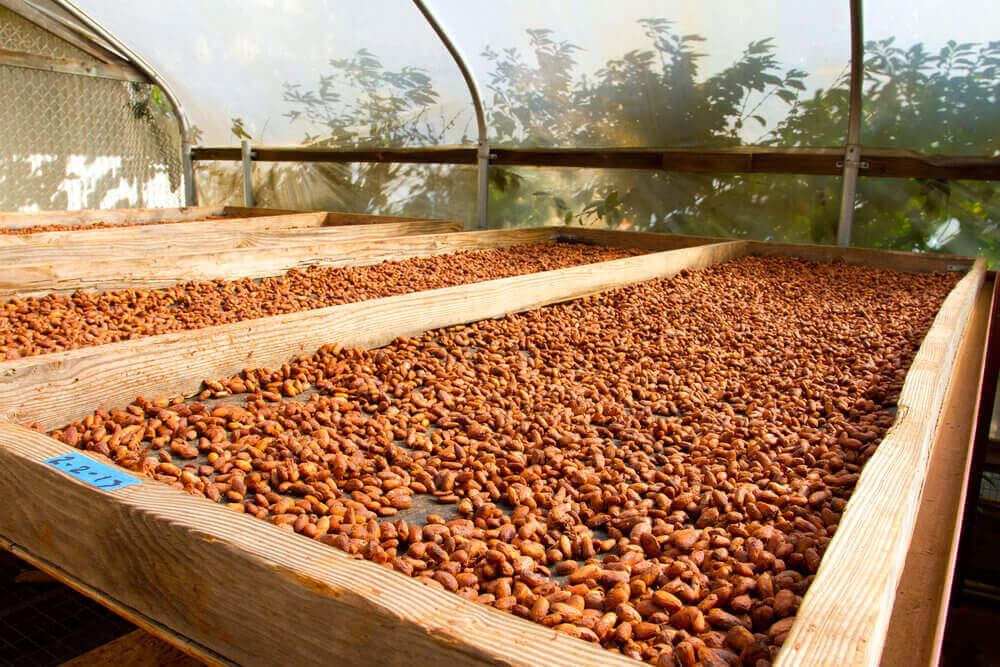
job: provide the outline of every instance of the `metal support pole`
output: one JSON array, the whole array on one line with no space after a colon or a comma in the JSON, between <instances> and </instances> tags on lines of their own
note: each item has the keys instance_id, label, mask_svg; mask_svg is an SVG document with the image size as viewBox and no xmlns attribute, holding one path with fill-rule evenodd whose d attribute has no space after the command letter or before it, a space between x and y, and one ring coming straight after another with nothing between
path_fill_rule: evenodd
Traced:
<instances>
[{"instance_id":1,"label":"metal support pole","mask_svg":"<svg viewBox=\"0 0 1000 667\"><path fill-rule=\"evenodd\" d=\"M189 140L186 136L182 136L182 177L185 194L185 206L197 206L197 198L196 185L193 167L192 149Z\"/></svg>"},{"instance_id":2,"label":"metal support pole","mask_svg":"<svg viewBox=\"0 0 1000 667\"><path fill-rule=\"evenodd\" d=\"M252 176L252 164L253 152L249 140L244 138L241 142L243 185L243 198L245 207L254 207Z\"/></svg>"},{"instance_id":3,"label":"metal support pole","mask_svg":"<svg viewBox=\"0 0 1000 667\"><path fill-rule=\"evenodd\" d=\"M490 156L485 115L477 83L468 67L464 58L457 46L453 43L433 13L423 0L412 0L438 36L459 68L472 97L476 115L478 132L477 164L478 172L477 203L477 228L484 231L488 226L488 171Z\"/></svg>"},{"instance_id":4,"label":"metal support pole","mask_svg":"<svg viewBox=\"0 0 1000 667\"><path fill-rule=\"evenodd\" d=\"M188 119L178 99L170 88L153 68L100 24L74 5L70 0L55 0L56 3L94 33L110 44L121 53L128 57L129 61L151 81L161 89L174 110L180 133L182 154L181 163L186 206L193 206L197 204L197 199L192 162Z\"/></svg>"},{"instance_id":5,"label":"metal support pole","mask_svg":"<svg viewBox=\"0 0 1000 667\"><path fill-rule=\"evenodd\" d=\"M837 236L838 245L849 246L851 242L854 211L855 207L858 172L863 165L860 159L861 155L860 137L862 106L863 66L863 37L862 0L850 0L851 32L851 63L848 134L843 166L843 186Z\"/></svg>"}]
</instances>

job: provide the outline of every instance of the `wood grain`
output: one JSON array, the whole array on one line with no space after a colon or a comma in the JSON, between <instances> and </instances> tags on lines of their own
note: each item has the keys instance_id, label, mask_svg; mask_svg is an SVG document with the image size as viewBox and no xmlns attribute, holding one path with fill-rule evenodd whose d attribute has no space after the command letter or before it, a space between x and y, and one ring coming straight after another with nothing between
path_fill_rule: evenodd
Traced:
<instances>
[{"instance_id":1,"label":"wood grain","mask_svg":"<svg viewBox=\"0 0 1000 667\"><path fill-rule=\"evenodd\" d=\"M226 215L227 206L193 206L174 208L130 208L95 210L45 211L33 212L0 212L0 227L11 229L21 229L38 225L77 225L84 226L99 221L111 225L133 222L158 222L184 220L190 220L207 217ZM294 211L284 211L289 214Z\"/></svg>"},{"instance_id":2,"label":"wood grain","mask_svg":"<svg viewBox=\"0 0 1000 667\"><path fill-rule=\"evenodd\" d=\"M885 644L880 662L881 667L937 666L939 662L953 579L965 497L968 490L974 430L983 375L986 340L995 283L990 282L979 291L965 335L962 340L932 451L913 536L895 598Z\"/></svg>"},{"instance_id":3,"label":"wood grain","mask_svg":"<svg viewBox=\"0 0 1000 667\"><path fill-rule=\"evenodd\" d=\"M223 207L192 207L180 209L118 209L99 211L81 211L26 213L0 213L0 227L15 229L52 224L79 225L78 229L0 236L0 247L10 245L70 245L75 243L98 242L109 244L146 238L170 239L182 234L208 231L223 232L256 231L419 222L431 226L435 223L441 226L440 232L461 230L461 223L453 221L321 211L293 211L274 209L227 206ZM171 222L170 226L147 224L124 226L130 222ZM92 228L88 227L99 220L113 226ZM208 220L200 218L226 216L220 219Z\"/></svg>"},{"instance_id":4,"label":"wood grain","mask_svg":"<svg viewBox=\"0 0 1000 667\"><path fill-rule=\"evenodd\" d=\"M87 61L48 56L28 52L0 49L0 65L51 72L142 83L149 83L148 77L132 67L93 61Z\"/></svg>"},{"instance_id":5,"label":"wood grain","mask_svg":"<svg viewBox=\"0 0 1000 667\"><path fill-rule=\"evenodd\" d=\"M40 462L73 450L39 433L0 423L0 507L0 534L14 544L29 545L37 557L60 564L66 572L127 606L155 618L177 635L189 637L238 664L327 664L362 665L467 664L635 666L634 661L509 614L422 585L390 569L350 557L333 548L149 479L110 495L75 480Z\"/></svg>"},{"instance_id":6,"label":"wood grain","mask_svg":"<svg viewBox=\"0 0 1000 667\"><path fill-rule=\"evenodd\" d=\"M211 220L195 219L188 221L165 220L162 224L144 223L128 227L127 222L115 223L110 227L91 227L88 223L71 230L53 231L42 231L30 233L0 235L0 248L29 248L39 246L48 246L70 248L77 244L102 244L115 249L120 242L134 242L154 239L164 241L188 234L196 234L215 231L221 233L267 231L318 228L324 226L327 214L320 212L304 212L277 215L244 217L229 217Z\"/></svg>"},{"instance_id":7,"label":"wood grain","mask_svg":"<svg viewBox=\"0 0 1000 667\"><path fill-rule=\"evenodd\" d=\"M466 250L479 250L542 241L551 234L544 230L513 230L502 232L468 232L368 239L364 238L342 241L332 238L305 245L290 244L263 248L249 248L178 255L150 255L140 260L133 258L114 258L21 265L0 265L0 299L51 294L67 294L79 290L100 292L135 288L152 289L168 287L182 282L219 279L258 278L283 274L292 269L313 266L358 266L411 257L424 257Z\"/></svg>"},{"instance_id":8,"label":"wood grain","mask_svg":"<svg viewBox=\"0 0 1000 667\"><path fill-rule=\"evenodd\" d=\"M359 239L456 232L463 230L461 221L430 220L350 225L324 226L325 214L304 214L289 216L265 217L226 221L195 222L79 232L49 232L28 237L0 235L0 266L14 273L18 268L49 264L68 270L86 271L91 262L112 258L116 262L141 259L154 255L171 257L246 249L260 249L318 245ZM61 233L62 238L42 243L31 237ZM18 239L18 243L3 244L4 239Z\"/></svg>"},{"instance_id":9,"label":"wood grain","mask_svg":"<svg viewBox=\"0 0 1000 667\"><path fill-rule=\"evenodd\" d=\"M928 254L826 245L780 243L756 241L749 241L749 253L771 256L791 257L826 263L841 262L848 264L906 272L965 271L972 267L975 258L943 254Z\"/></svg>"},{"instance_id":10,"label":"wood grain","mask_svg":"<svg viewBox=\"0 0 1000 667\"><path fill-rule=\"evenodd\" d=\"M41 422L47 428L55 428L97 409L123 406L138 397L197 393L203 380L232 376L245 367L276 366L299 354L311 353L323 344L339 342L348 347L378 347L399 336L415 335L430 329L496 317L660 277L671 276L684 269L698 269L743 255L745 242L728 242L720 244L653 253L624 259L325 308L20 359L0 364L0 416L21 423Z\"/></svg>"},{"instance_id":11,"label":"wood grain","mask_svg":"<svg viewBox=\"0 0 1000 667\"><path fill-rule=\"evenodd\" d=\"M776 662L777 666L806 665L877 665L882 653L897 587L905 564L931 449L957 351L986 272L986 261L980 258L945 300L912 363L898 400L898 418L864 469L835 534L828 547Z\"/></svg>"},{"instance_id":12,"label":"wood grain","mask_svg":"<svg viewBox=\"0 0 1000 667\"><path fill-rule=\"evenodd\" d=\"M536 242L557 237L657 250L698 245L706 240L701 237L579 229L566 227L541 228L412 235L377 238L360 237L341 241L335 233L308 244L309 234L303 244L278 242L274 246L178 254L145 254L141 257L110 257L35 263L0 264L0 299L70 293L79 290L102 291L134 288L155 289L193 280L257 278L282 274L292 269L313 266L359 266L412 257L425 257L468 250L482 250ZM411 223L396 223L407 225L406 230L414 229Z\"/></svg>"}]
</instances>

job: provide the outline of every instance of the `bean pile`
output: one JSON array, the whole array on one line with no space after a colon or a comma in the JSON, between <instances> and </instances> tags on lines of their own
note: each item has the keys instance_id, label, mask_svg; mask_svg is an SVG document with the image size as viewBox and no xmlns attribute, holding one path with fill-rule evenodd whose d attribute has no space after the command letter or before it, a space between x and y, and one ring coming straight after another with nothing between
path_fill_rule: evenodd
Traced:
<instances>
[{"instance_id":1,"label":"bean pile","mask_svg":"<svg viewBox=\"0 0 1000 667\"><path fill-rule=\"evenodd\" d=\"M11 300L0 305L0 359L13 359L189 329L193 329L383 297L581 265L644 254L643 250L554 242L545 242L491 250L467 251L425 258L414 258L361 267L313 267L259 280L248 279L191 282L160 290L131 289L97 294L78 291L70 296L58 295Z\"/></svg>"},{"instance_id":2,"label":"bean pile","mask_svg":"<svg viewBox=\"0 0 1000 667\"><path fill-rule=\"evenodd\" d=\"M370 351L328 346L274 370L249 369L226 381L208 381L198 399L139 399L125 409L97 412L50 434L66 443L102 454L131 469L396 570L421 581L657 665L769 665L784 640L863 467L894 420L894 404L913 356L957 276L945 274L911 275L867 268L753 257L504 318L429 332Z\"/></svg>"},{"instance_id":3,"label":"bean pile","mask_svg":"<svg viewBox=\"0 0 1000 667\"><path fill-rule=\"evenodd\" d=\"M83 231L91 229L108 229L140 226L195 222L204 222L228 219L229 216L220 215L196 219L144 222L108 223L97 221L91 223L74 225L56 224L38 225L20 228L0 228L0 235L24 235L44 232L61 231Z\"/></svg>"}]
</instances>

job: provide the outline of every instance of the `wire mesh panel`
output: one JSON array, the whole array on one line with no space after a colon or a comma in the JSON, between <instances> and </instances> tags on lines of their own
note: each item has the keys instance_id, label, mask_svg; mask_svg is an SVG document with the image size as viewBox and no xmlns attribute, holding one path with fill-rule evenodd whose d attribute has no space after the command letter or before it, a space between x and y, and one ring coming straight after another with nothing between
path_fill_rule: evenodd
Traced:
<instances>
[{"instance_id":1,"label":"wire mesh panel","mask_svg":"<svg viewBox=\"0 0 1000 667\"><path fill-rule=\"evenodd\" d=\"M177 206L183 203L180 157L180 136L171 110L155 85L0 65L0 90L4 90L0 118L0 210L44 210L131 207ZM5 8L0 8L0 49L94 63L95 59Z\"/></svg>"},{"instance_id":2,"label":"wire mesh panel","mask_svg":"<svg viewBox=\"0 0 1000 667\"><path fill-rule=\"evenodd\" d=\"M132 624L95 602L65 586L42 577L32 576L42 574L4 551L0 550L0 666L32 665L39 666L58 665L134 629Z\"/></svg>"}]
</instances>

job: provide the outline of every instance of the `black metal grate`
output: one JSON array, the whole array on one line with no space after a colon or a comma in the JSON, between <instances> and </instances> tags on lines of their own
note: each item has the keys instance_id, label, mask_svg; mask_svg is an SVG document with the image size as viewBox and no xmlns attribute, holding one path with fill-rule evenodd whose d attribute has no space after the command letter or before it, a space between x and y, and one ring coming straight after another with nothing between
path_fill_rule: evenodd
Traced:
<instances>
[{"instance_id":1,"label":"black metal grate","mask_svg":"<svg viewBox=\"0 0 1000 667\"><path fill-rule=\"evenodd\" d=\"M59 583L34 583L14 581L18 574L34 569L0 551L0 556L5 562L0 564L0 665L35 666L57 665L132 631L135 626L97 603Z\"/></svg>"}]
</instances>

